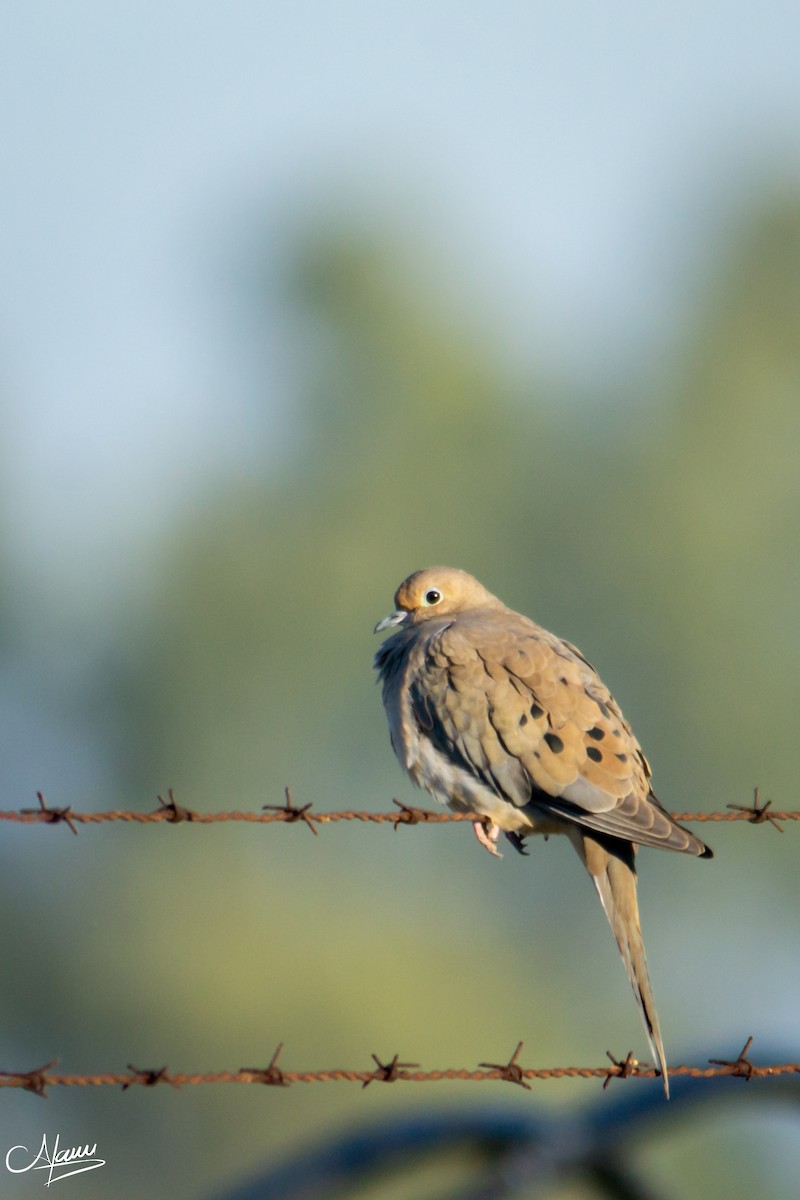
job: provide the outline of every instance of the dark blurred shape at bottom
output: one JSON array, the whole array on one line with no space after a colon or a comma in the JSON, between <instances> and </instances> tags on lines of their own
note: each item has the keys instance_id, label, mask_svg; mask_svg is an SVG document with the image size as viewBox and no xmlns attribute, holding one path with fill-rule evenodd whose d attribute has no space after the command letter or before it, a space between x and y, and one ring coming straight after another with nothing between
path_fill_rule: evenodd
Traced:
<instances>
[{"instance_id":1,"label":"dark blurred shape at bottom","mask_svg":"<svg viewBox=\"0 0 800 1200\"><path fill-rule=\"evenodd\" d=\"M380 1196L382 1180L397 1195L466 1200L499 1200L506 1197L538 1197L560 1183L581 1184L588 1194L625 1200L668 1200L668 1193L655 1189L633 1162L635 1149L674 1130L692 1112L693 1122L702 1121L704 1109L733 1106L797 1105L800 1095L800 1076L744 1079L730 1076L710 1079L674 1077L671 1101L665 1101L659 1080L618 1084L617 1096L607 1090L577 1111L560 1115L538 1112L529 1100L515 1106L495 1103L470 1110L430 1110L392 1116L307 1147L281 1165L268 1170L245 1185L215 1196L213 1200L325 1200ZM790 1061L787 1053L774 1049L765 1061ZM437 1167L450 1163L453 1170L432 1176Z\"/></svg>"}]
</instances>

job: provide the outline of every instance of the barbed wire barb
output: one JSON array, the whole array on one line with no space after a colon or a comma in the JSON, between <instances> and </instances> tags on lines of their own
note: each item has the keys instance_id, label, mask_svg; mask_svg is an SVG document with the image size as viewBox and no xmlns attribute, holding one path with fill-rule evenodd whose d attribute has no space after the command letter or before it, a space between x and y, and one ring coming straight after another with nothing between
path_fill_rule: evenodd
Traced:
<instances>
[{"instance_id":1,"label":"barbed wire barb","mask_svg":"<svg viewBox=\"0 0 800 1200\"><path fill-rule=\"evenodd\" d=\"M177 805L174 795L173 789L169 788L167 794L169 798L166 802L160 793L157 798L160 806L153 814L174 824L185 821L194 821L198 819L198 814L187 808Z\"/></svg>"},{"instance_id":2,"label":"barbed wire barb","mask_svg":"<svg viewBox=\"0 0 800 1200\"><path fill-rule=\"evenodd\" d=\"M128 1070L132 1072L135 1078L122 1084L122 1091L126 1090L134 1082L146 1087L153 1087L161 1083L169 1084L178 1090L180 1085L169 1073L166 1065L160 1068L138 1068L131 1063L127 1063Z\"/></svg>"},{"instance_id":3,"label":"barbed wire barb","mask_svg":"<svg viewBox=\"0 0 800 1200\"><path fill-rule=\"evenodd\" d=\"M39 803L39 809L23 809L19 811L24 815L51 824L63 822L68 825L74 835L79 835L74 823L74 816L70 806L59 808L52 808L47 805L42 791L38 791L36 795Z\"/></svg>"},{"instance_id":4,"label":"barbed wire barb","mask_svg":"<svg viewBox=\"0 0 800 1200\"><path fill-rule=\"evenodd\" d=\"M768 812L772 804L770 799L761 805L759 794L759 788L755 786L753 806L742 806L730 804L726 807L736 812L744 814L751 824L760 824L768 822L780 833L785 832L780 822L786 815Z\"/></svg>"},{"instance_id":5,"label":"barbed wire barb","mask_svg":"<svg viewBox=\"0 0 800 1200\"><path fill-rule=\"evenodd\" d=\"M516 1060L523 1047L524 1043L520 1041L510 1059L506 1064L501 1064L486 1062L479 1063L480 1067L499 1072L501 1077L504 1081L516 1084L527 1090L531 1090L530 1084L525 1081L523 1070Z\"/></svg>"},{"instance_id":6,"label":"barbed wire barb","mask_svg":"<svg viewBox=\"0 0 800 1200\"><path fill-rule=\"evenodd\" d=\"M302 820L316 837L318 832L314 825L316 814L309 816L309 811L312 807L312 802L297 808L293 802L290 787L285 786L285 805L263 805L261 809L282 814L282 819L290 823Z\"/></svg>"},{"instance_id":7,"label":"barbed wire barb","mask_svg":"<svg viewBox=\"0 0 800 1200\"><path fill-rule=\"evenodd\" d=\"M743 1076L748 1082L752 1079L756 1069L753 1063L747 1056L754 1040L752 1034L747 1040L743 1048L735 1060L709 1059L710 1063L723 1067L730 1068L729 1073L735 1075Z\"/></svg>"},{"instance_id":8,"label":"barbed wire barb","mask_svg":"<svg viewBox=\"0 0 800 1200\"><path fill-rule=\"evenodd\" d=\"M642 1064L634 1057L633 1052L629 1050L624 1060L617 1059L610 1050L605 1052L612 1065L611 1068L607 1068L605 1077L602 1087L606 1091L613 1078L627 1079L642 1073L648 1073L654 1069L648 1064Z\"/></svg>"},{"instance_id":9,"label":"barbed wire barb","mask_svg":"<svg viewBox=\"0 0 800 1200\"><path fill-rule=\"evenodd\" d=\"M46 1100L47 1096L46 1088L51 1081L47 1078L47 1072L59 1063L59 1059L55 1059L42 1066L23 1072L10 1072L0 1069L0 1086L20 1087Z\"/></svg>"},{"instance_id":10,"label":"barbed wire barb","mask_svg":"<svg viewBox=\"0 0 800 1200\"><path fill-rule=\"evenodd\" d=\"M267 1067L263 1068L240 1068L240 1073L246 1073L253 1076L253 1081L272 1086L289 1087L290 1083L286 1078L283 1072L277 1065L277 1061L283 1049L284 1043L280 1042L277 1047Z\"/></svg>"},{"instance_id":11,"label":"barbed wire barb","mask_svg":"<svg viewBox=\"0 0 800 1200\"><path fill-rule=\"evenodd\" d=\"M376 1070L370 1073L364 1080L362 1084L363 1090L372 1082L376 1081L391 1083L401 1079L409 1078L407 1072L414 1069L419 1068L420 1064L400 1062L397 1052L388 1063L383 1063L373 1052L371 1056L376 1064Z\"/></svg>"}]
</instances>

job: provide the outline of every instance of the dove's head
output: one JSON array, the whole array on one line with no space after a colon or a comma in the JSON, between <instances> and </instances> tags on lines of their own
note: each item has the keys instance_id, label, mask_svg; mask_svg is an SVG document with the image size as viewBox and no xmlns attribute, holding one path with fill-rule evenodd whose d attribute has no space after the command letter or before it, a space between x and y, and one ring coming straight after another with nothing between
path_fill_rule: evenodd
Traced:
<instances>
[{"instance_id":1,"label":"dove's head","mask_svg":"<svg viewBox=\"0 0 800 1200\"><path fill-rule=\"evenodd\" d=\"M456 614L479 608L503 608L502 602L485 589L475 578L460 569L444 567L435 567L417 571L402 582L396 592L394 598L396 610L380 621L374 631L381 632L393 626L405 627L418 624L433 618Z\"/></svg>"}]
</instances>

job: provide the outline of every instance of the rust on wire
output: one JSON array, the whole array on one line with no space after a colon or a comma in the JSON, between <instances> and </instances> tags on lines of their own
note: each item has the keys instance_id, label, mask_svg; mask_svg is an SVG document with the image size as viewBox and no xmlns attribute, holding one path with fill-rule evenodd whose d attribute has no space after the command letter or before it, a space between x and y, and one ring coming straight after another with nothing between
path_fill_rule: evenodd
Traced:
<instances>
[{"instance_id":1,"label":"rust on wire","mask_svg":"<svg viewBox=\"0 0 800 1200\"><path fill-rule=\"evenodd\" d=\"M122 1084L123 1091L135 1083L147 1087L153 1087L161 1083L168 1083L177 1089L180 1085L173 1076L169 1074L166 1066L154 1069L150 1068L144 1069L135 1067L132 1063L127 1063L128 1069L134 1076Z\"/></svg>"},{"instance_id":2,"label":"rust on wire","mask_svg":"<svg viewBox=\"0 0 800 1200\"><path fill-rule=\"evenodd\" d=\"M722 1067L729 1068L728 1074L744 1077L749 1082L753 1077L757 1069L747 1056L754 1039L750 1036L736 1059L731 1061L715 1059L710 1059L709 1062Z\"/></svg>"},{"instance_id":3,"label":"rust on wire","mask_svg":"<svg viewBox=\"0 0 800 1200\"><path fill-rule=\"evenodd\" d=\"M77 836L78 831L74 823L75 818L70 806L56 808L47 806L43 793L40 791L36 793L39 804L39 809L24 809L20 810L23 815L52 824L63 822L68 825L73 834Z\"/></svg>"},{"instance_id":4,"label":"rust on wire","mask_svg":"<svg viewBox=\"0 0 800 1200\"><path fill-rule=\"evenodd\" d=\"M427 811L417 807L407 805L394 798L392 802L399 810L396 814L392 814L394 828L396 832L400 824L411 824L415 825L419 823L424 822L434 815Z\"/></svg>"},{"instance_id":5,"label":"rust on wire","mask_svg":"<svg viewBox=\"0 0 800 1200\"><path fill-rule=\"evenodd\" d=\"M499 1077L504 1081L519 1085L527 1090L531 1090L530 1084L525 1081L523 1070L516 1060L524 1044L521 1040L508 1062L504 1064L485 1062L480 1063L479 1066L499 1073Z\"/></svg>"},{"instance_id":6,"label":"rust on wire","mask_svg":"<svg viewBox=\"0 0 800 1200\"><path fill-rule=\"evenodd\" d=\"M58 808L47 805L42 793L37 792L39 807L0 812L0 819L22 823L67 824L75 835L78 831L76 825L121 822L147 824L170 823L211 824L230 821L261 824L302 822L316 835L320 825L352 821L373 824L391 824L396 831L402 825L430 825L475 820L470 813L455 813L445 809L431 810L392 800L398 811L383 812L354 810L311 812L312 803L299 806L294 804L290 788L286 787L286 802L281 805L264 805L261 811L243 811L231 810L212 813L205 813L178 805L172 789L167 790L167 799L158 795L159 807L149 812L118 810L95 812L76 812L69 806ZM800 810L774 811L770 800L762 804L756 787L753 806L728 805L728 811L704 812L673 812L673 819L684 823L703 822L746 822L752 824L770 823L780 831L782 822L800 821Z\"/></svg>"},{"instance_id":7,"label":"rust on wire","mask_svg":"<svg viewBox=\"0 0 800 1200\"><path fill-rule=\"evenodd\" d=\"M165 1083L175 1088L221 1083L258 1084L285 1087L298 1083L353 1082L365 1087L374 1082L439 1083L449 1081L474 1082L511 1082L529 1089L528 1079L541 1081L568 1078L597 1079L606 1089L612 1079L659 1079L658 1069L637 1060L630 1051L622 1060L607 1052L611 1066L581 1067L524 1068L517 1062L522 1046L521 1041L506 1064L482 1062L477 1070L450 1068L424 1071L415 1063L400 1062L397 1054L386 1063L373 1054L374 1070L329 1069L299 1072L284 1070L276 1064L284 1044L279 1045L267 1067L204 1073L169 1073L166 1068L142 1069L128 1063L128 1072L90 1075L53 1073L58 1060L30 1071L0 1071L0 1088L18 1088L45 1097L47 1088L56 1086L75 1087L120 1086L125 1090L135 1085L151 1088ZM750 1036L736 1060L710 1060L708 1066L673 1065L669 1076L703 1079L733 1076L745 1079L768 1078L800 1073L800 1063L785 1063L757 1066L747 1057L754 1040Z\"/></svg>"},{"instance_id":8,"label":"rust on wire","mask_svg":"<svg viewBox=\"0 0 800 1200\"><path fill-rule=\"evenodd\" d=\"M389 1063L383 1063L373 1052L371 1056L376 1064L376 1070L370 1073L363 1079L362 1088L366 1088L371 1082L377 1081L391 1083L399 1079L406 1079L410 1078L407 1072L420 1067L419 1063L400 1063L398 1054L395 1054Z\"/></svg>"},{"instance_id":9,"label":"rust on wire","mask_svg":"<svg viewBox=\"0 0 800 1200\"><path fill-rule=\"evenodd\" d=\"M315 836L318 832L313 823L317 815L309 816L309 811L313 805L310 803L297 808L293 803L290 787L286 785L285 790L286 803L282 806L274 805L263 805L262 808L267 811L271 811L281 815L281 819L287 822L292 823L299 820L303 821Z\"/></svg>"},{"instance_id":10,"label":"rust on wire","mask_svg":"<svg viewBox=\"0 0 800 1200\"><path fill-rule=\"evenodd\" d=\"M647 1077L658 1074L648 1064L642 1065L634 1056L632 1051L628 1051L624 1060L617 1059L610 1051L606 1051L606 1055L612 1064L611 1068L606 1068L603 1090L607 1089L613 1078L625 1079L636 1076L643 1075Z\"/></svg>"},{"instance_id":11,"label":"rust on wire","mask_svg":"<svg viewBox=\"0 0 800 1200\"><path fill-rule=\"evenodd\" d=\"M12 1072L0 1070L0 1086L17 1087L31 1092L45 1099L47 1098L46 1087L53 1081L46 1075L49 1070L58 1064L60 1060L56 1059L40 1067L24 1072Z\"/></svg>"},{"instance_id":12,"label":"rust on wire","mask_svg":"<svg viewBox=\"0 0 800 1200\"><path fill-rule=\"evenodd\" d=\"M169 788L167 793L168 797L167 801L159 794L157 798L159 803L159 809L155 810L155 814L171 823L177 823L185 821L194 821L198 819L198 814L187 808L177 805L174 795L173 789Z\"/></svg>"},{"instance_id":13,"label":"rust on wire","mask_svg":"<svg viewBox=\"0 0 800 1200\"><path fill-rule=\"evenodd\" d=\"M769 800L761 804L759 796L759 790L757 786L754 790L754 800L752 806L728 805L728 808L743 814L751 824L761 824L768 822L782 834L783 828L780 822L787 818L787 814L769 813L773 801Z\"/></svg>"},{"instance_id":14,"label":"rust on wire","mask_svg":"<svg viewBox=\"0 0 800 1200\"><path fill-rule=\"evenodd\" d=\"M252 1078L252 1082L256 1082L270 1086L289 1087L290 1083L286 1078L283 1072L277 1065L277 1061L285 1043L280 1042L277 1047L267 1067L263 1068L240 1068L240 1074L249 1074Z\"/></svg>"}]
</instances>

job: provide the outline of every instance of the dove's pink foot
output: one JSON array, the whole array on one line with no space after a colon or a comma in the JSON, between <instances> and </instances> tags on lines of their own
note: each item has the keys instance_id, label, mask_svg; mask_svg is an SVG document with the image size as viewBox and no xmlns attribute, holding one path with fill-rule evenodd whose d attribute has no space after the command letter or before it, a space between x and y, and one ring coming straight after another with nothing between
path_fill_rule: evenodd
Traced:
<instances>
[{"instance_id":1,"label":"dove's pink foot","mask_svg":"<svg viewBox=\"0 0 800 1200\"><path fill-rule=\"evenodd\" d=\"M499 826L487 818L473 822L473 829L478 840L491 854L497 857L502 857L496 846L500 831Z\"/></svg>"}]
</instances>

